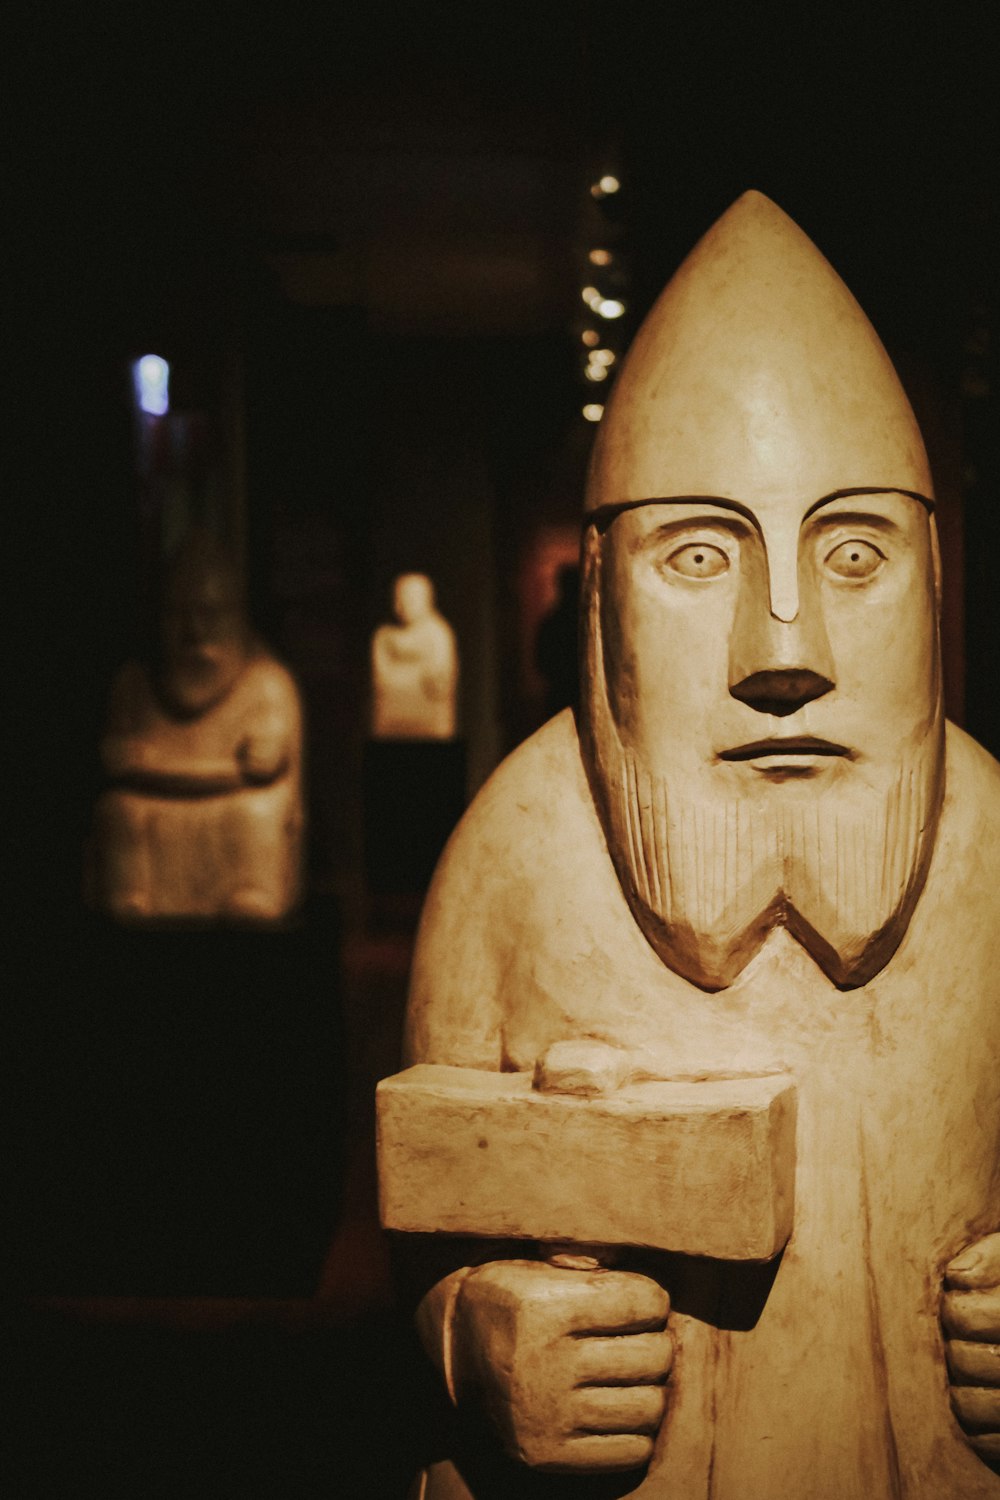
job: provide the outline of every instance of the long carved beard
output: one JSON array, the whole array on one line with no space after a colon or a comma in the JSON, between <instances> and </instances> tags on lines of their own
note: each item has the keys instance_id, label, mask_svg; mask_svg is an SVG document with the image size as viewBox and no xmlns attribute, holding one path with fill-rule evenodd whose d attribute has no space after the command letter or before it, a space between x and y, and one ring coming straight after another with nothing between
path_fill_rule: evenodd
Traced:
<instances>
[{"instance_id":1,"label":"long carved beard","mask_svg":"<svg viewBox=\"0 0 1000 1500\"><path fill-rule=\"evenodd\" d=\"M592 603L588 611L582 735L589 778L617 874L632 911L651 946L670 967L704 989L717 990L732 983L776 925L786 925L835 985L849 989L867 983L889 960L901 941L924 882L933 847L942 789L943 719L939 718L923 741L880 786L871 786L854 770L850 787L805 780L775 784L760 800L713 794L709 787L651 773L639 751L623 745L608 700L597 610Z\"/></svg>"}]
</instances>

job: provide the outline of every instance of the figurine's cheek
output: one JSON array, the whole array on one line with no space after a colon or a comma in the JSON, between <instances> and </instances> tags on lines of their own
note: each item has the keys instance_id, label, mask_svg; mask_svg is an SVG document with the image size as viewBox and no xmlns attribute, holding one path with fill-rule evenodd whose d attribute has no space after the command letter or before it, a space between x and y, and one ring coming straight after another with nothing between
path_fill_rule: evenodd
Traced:
<instances>
[{"instance_id":1,"label":"figurine's cheek","mask_svg":"<svg viewBox=\"0 0 1000 1500\"><path fill-rule=\"evenodd\" d=\"M610 664L607 675L609 697L620 729L631 743L644 743L652 755L655 747L665 753L669 746L695 742L707 748L716 738L710 727L714 719L728 714L728 638L723 622L714 630L679 611L646 621L632 632L628 647Z\"/></svg>"}]
</instances>

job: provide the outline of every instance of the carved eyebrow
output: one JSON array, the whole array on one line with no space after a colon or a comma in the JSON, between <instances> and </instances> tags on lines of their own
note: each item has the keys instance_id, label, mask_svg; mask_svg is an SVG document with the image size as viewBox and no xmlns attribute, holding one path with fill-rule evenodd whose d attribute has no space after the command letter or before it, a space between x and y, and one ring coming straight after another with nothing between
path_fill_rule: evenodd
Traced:
<instances>
[{"instance_id":1,"label":"carved eyebrow","mask_svg":"<svg viewBox=\"0 0 1000 1500\"><path fill-rule=\"evenodd\" d=\"M900 528L897 522L877 513L858 510L841 511L817 515L814 511L805 520L814 520L815 524L828 529L836 525L863 526L887 534L900 534Z\"/></svg>"},{"instance_id":2,"label":"carved eyebrow","mask_svg":"<svg viewBox=\"0 0 1000 1500\"><path fill-rule=\"evenodd\" d=\"M756 524L751 508L729 497L703 494L678 494L669 496L651 497L634 500L608 503L597 508L584 517L585 524L590 523L604 530L616 516L623 512L649 505L675 505L708 506L734 512L755 528Z\"/></svg>"},{"instance_id":3,"label":"carved eyebrow","mask_svg":"<svg viewBox=\"0 0 1000 1500\"><path fill-rule=\"evenodd\" d=\"M584 517L584 525L593 524L603 531L619 513L644 506L658 504L702 504L733 511L755 527L758 523L751 507L731 497L701 494L679 494L667 496L654 496L605 504L596 508ZM936 501L922 493L894 486L870 485L838 489L822 497L809 506L803 517L804 522L816 511L837 500L872 495L899 495L915 500L933 514Z\"/></svg>"},{"instance_id":4,"label":"carved eyebrow","mask_svg":"<svg viewBox=\"0 0 1000 1500\"><path fill-rule=\"evenodd\" d=\"M807 520L818 510L842 499L860 497L896 494L917 501L931 514L935 509L935 501L919 492L901 488L881 486L869 486L840 489L820 498L810 506L803 517L803 521ZM853 512L851 518L857 518Z\"/></svg>"},{"instance_id":5,"label":"carved eyebrow","mask_svg":"<svg viewBox=\"0 0 1000 1500\"><path fill-rule=\"evenodd\" d=\"M743 536L747 530L753 530L750 525L745 526L734 517L701 515L664 521L639 539L636 544L641 548L647 548L669 540L686 532L710 529L722 530L735 537Z\"/></svg>"}]
</instances>

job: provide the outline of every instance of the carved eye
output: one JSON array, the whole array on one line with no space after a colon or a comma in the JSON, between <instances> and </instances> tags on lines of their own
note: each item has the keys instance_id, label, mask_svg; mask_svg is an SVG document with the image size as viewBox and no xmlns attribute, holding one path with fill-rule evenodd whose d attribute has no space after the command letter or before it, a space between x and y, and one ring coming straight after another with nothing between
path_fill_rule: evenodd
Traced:
<instances>
[{"instance_id":1,"label":"carved eye","mask_svg":"<svg viewBox=\"0 0 1000 1500\"><path fill-rule=\"evenodd\" d=\"M879 569L885 560L885 555L870 542L859 539L850 539L839 544L828 554L824 561L827 569L837 577L849 580L861 580L869 578Z\"/></svg>"},{"instance_id":2,"label":"carved eye","mask_svg":"<svg viewBox=\"0 0 1000 1500\"><path fill-rule=\"evenodd\" d=\"M726 571L730 565L728 556L720 547L706 543L689 543L679 548L667 558L667 566L673 571L685 577L695 579L708 579L717 577Z\"/></svg>"}]
</instances>

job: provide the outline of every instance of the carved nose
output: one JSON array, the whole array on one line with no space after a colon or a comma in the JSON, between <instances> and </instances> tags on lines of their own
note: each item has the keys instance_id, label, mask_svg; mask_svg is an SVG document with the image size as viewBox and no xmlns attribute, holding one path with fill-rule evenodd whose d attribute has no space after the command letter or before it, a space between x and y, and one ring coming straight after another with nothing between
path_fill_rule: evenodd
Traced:
<instances>
[{"instance_id":1,"label":"carved nose","mask_svg":"<svg viewBox=\"0 0 1000 1500\"><path fill-rule=\"evenodd\" d=\"M834 683L828 678L809 669L799 668L781 668L753 672L730 687L731 695L760 712L771 715L784 716L792 714L807 703L824 695L834 687Z\"/></svg>"}]
</instances>

